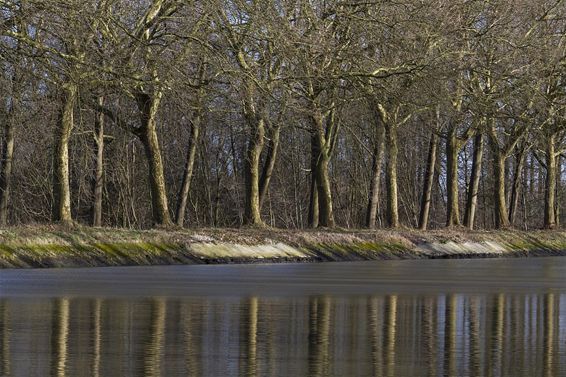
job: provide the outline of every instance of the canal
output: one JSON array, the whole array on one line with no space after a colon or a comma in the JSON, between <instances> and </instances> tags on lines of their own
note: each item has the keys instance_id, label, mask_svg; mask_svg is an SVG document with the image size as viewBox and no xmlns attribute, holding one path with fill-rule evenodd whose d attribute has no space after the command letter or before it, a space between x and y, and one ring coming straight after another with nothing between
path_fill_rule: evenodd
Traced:
<instances>
[{"instance_id":1,"label":"canal","mask_svg":"<svg viewBox=\"0 0 566 377\"><path fill-rule=\"evenodd\" d=\"M556 376L566 374L566 257L526 259L382 261L351 263L255 265L173 266L78 269L0 270L0 376L514 376Z\"/></svg>"}]
</instances>

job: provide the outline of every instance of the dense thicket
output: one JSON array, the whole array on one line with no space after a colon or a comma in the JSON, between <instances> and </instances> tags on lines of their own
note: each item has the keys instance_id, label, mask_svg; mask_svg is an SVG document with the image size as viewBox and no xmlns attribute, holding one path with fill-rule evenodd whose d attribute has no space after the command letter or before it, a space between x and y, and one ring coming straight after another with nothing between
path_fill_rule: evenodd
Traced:
<instances>
[{"instance_id":1,"label":"dense thicket","mask_svg":"<svg viewBox=\"0 0 566 377\"><path fill-rule=\"evenodd\" d=\"M563 182L566 145L566 6L563 0L477 0L386 1L288 0L250 2L243 0L0 0L0 125L2 132L0 175L0 225L55 222L130 227L177 224L190 227L256 225L287 227L421 227L461 226L484 228L557 228L566 187Z\"/></svg>"}]
</instances>

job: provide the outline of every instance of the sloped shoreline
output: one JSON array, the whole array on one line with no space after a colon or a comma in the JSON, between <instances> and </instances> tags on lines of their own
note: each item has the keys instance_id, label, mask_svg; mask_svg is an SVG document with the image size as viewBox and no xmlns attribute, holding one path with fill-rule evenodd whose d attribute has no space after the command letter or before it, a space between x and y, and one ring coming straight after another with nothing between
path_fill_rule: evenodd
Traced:
<instances>
[{"instance_id":1,"label":"sloped shoreline","mask_svg":"<svg viewBox=\"0 0 566 377\"><path fill-rule=\"evenodd\" d=\"M176 230L163 230L159 229L139 231L107 228L70 228L46 227L20 227L0 230L0 268L35 268L202 264L263 263L303 263L403 259L441 259L566 256L566 233L557 231L535 231L531 232L511 231L489 231L442 230L422 232L414 230L287 230L264 228Z\"/></svg>"}]
</instances>

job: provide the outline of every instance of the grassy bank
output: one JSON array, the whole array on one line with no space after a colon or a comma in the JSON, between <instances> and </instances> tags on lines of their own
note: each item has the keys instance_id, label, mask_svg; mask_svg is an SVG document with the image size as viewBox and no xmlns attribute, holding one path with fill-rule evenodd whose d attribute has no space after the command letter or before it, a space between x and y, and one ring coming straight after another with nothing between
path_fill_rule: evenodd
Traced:
<instances>
[{"instance_id":1,"label":"grassy bank","mask_svg":"<svg viewBox=\"0 0 566 377\"><path fill-rule=\"evenodd\" d=\"M566 233L539 231L530 232L510 231L491 232L479 231L472 232L448 230L421 232L413 230L388 231L340 230L324 231L310 230L246 229L150 230L141 231L101 228L82 228L70 229L46 227L20 227L0 230L0 268L71 267L141 265L182 264L254 263L267 262L307 262L406 259L553 256L566 255Z\"/></svg>"}]
</instances>

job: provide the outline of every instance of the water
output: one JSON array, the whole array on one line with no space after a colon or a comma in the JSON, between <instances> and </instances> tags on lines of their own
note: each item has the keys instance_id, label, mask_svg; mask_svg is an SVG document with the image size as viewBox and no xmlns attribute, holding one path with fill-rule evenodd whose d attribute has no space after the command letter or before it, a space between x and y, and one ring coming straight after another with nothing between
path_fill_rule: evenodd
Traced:
<instances>
[{"instance_id":1,"label":"water","mask_svg":"<svg viewBox=\"0 0 566 377\"><path fill-rule=\"evenodd\" d=\"M536 259L426 261L397 261L295 265L204 266L34 270L0 270L0 376L557 376L566 374L566 258L540 258Z\"/></svg>"}]
</instances>

